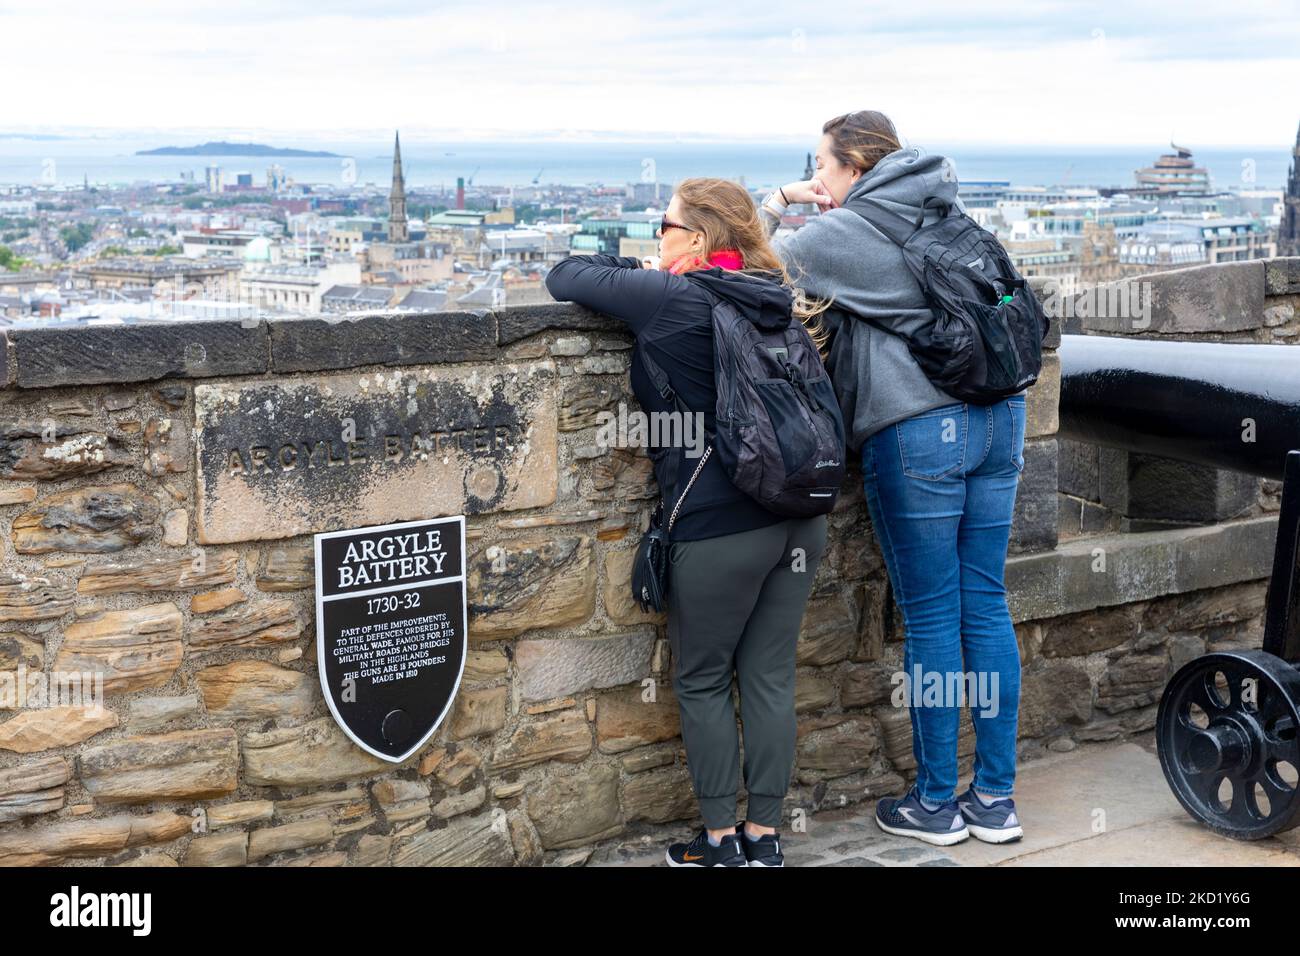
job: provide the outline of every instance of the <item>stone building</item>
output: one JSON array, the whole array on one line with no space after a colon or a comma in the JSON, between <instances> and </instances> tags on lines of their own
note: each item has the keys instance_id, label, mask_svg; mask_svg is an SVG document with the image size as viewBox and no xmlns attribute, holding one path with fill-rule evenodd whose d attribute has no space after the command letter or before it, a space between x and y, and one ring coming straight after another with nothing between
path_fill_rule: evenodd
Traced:
<instances>
[{"instance_id":1,"label":"stone building","mask_svg":"<svg viewBox=\"0 0 1300 956\"><path fill-rule=\"evenodd\" d=\"M422 284L450 280L453 276L455 260L450 243L431 240L422 240L399 243L371 243L361 252L360 259L363 280L369 282L380 281L380 275L395 274L399 284Z\"/></svg>"},{"instance_id":2,"label":"stone building","mask_svg":"<svg viewBox=\"0 0 1300 956\"><path fill-rule=\"evenodd\" d=\"M300 314L313 314L322 311L321 301L323 294L339 284L358 284L361 280L360 265L354 261L336 260L317 264L291 264L269 265L245 270L239 280L240 300L267 311Z\"/></svg>"},{"instance_id":3,"label":"stone building","mask_svg":"<svg viewBox=\"0 0 1300 956\"><path fill-rule=\"evenodd\" d=\"M158 260L130 258L116 258L99 260L76 269L74 277L79 283L95 291L182 290L177 294L196 295L202 298L238 298L238 280L243 264L241 259L214 259L194 260L176 257Z\"/></svg>"},{"instance_id":4,"label":"stone building","mask_svg":"<svg viewBox=\"0 0 1300 956\"><path fill-rule=\"evenodd\" d=\"M1149 224L1118 242L1118 267L1124 275L1137 275L1174 268L1272 258L1277 252L1277 243L1271 231L1258 218L1242 216L1195 219L1173 219Z\"/></svg>"},{"instance_id":5,"label":"stone building","mask_svg":"<svg viewBox=\"0 0 1300 956\"><path fill-rule=\"evenodd\" d=\"M1195 164L1191 150L1171 143L1172 153L1160 155L1152 165L1135 171L1135 186L1132 191L1134 195L1157 197L1175 196L1183 194L1195 195L1209 193L1212 187L1208 170Z\"/></svg>"}]
</instances>

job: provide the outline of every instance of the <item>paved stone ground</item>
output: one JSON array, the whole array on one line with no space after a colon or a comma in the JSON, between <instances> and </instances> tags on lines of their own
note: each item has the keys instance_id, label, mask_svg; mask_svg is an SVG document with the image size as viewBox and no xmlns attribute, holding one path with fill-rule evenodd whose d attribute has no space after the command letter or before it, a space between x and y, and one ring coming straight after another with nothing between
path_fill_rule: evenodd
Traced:
<instances>
[{"instance_id":1,"label":"paved stone ground","mask_svg":"<svg viewBox=\"0 0 1300 956\"><path fill-rule=\"evenodd\" d=\"M1082 745L1074 751L1022 762L1018 774L1016 800L1026 837L1014 843L991 846L973 838L945 849L881 832L873 821L874 802L809 816L805 833L785 832L785 854L789 866L1258 866L1300 866L1300 828L1269 839L1246 843L1217 836L1188 817L1165 783L1151 737L1127 741ZM664 838L682 839L694 832L687 826L602 847L588 860L589 865L663 866Z\"/></svg>"}]
</instances>

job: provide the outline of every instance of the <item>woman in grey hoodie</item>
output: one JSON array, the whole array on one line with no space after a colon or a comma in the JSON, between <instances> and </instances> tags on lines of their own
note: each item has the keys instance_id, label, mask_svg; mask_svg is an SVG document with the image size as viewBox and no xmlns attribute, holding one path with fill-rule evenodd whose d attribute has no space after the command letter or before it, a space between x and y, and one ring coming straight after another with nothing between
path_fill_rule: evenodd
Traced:
<instances>
[{"instance_id":1,"label":"woman in grey hoodie","mask_svg":"<svg viewBox=\"0 0 1300 956\"><path fill-rule=\"evenodd\" d=\"M905 625L904 675L917 769L916 785L903 797L880 800L875 813L882 830L945 846L972 836L991 842L1007 842L1023 835L1012 800L1021 661L1002 582L1015 496L1024 458L1025 401L1023 393L989 407L960 402L933 385L913 358L903 337L932 322L931 310L898 245L867 219L896 222L889 212L916 222L931 197L961 209L951 164L945 158L902 147L890 119L875 111L859 111L827 121L816 152L816 177L786 185L767 198L761 208L770 234L776 232L788 203L812 203L822 210L790 235L772 243L799 286L809 295L831 300L835 308L823 315L833 334L827 361L849 430L849 449L861 456L867 504ZM956 799L959 707L968 702L977 734L971 789ZM976 689L975 699L951 694L953 687Z\"/></svg>"}]
</instances>

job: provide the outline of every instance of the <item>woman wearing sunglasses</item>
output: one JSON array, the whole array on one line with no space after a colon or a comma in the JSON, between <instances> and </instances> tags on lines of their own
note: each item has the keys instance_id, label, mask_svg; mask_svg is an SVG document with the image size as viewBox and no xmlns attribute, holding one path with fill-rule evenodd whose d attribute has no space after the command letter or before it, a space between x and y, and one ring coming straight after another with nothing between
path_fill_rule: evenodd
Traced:
<instances>
[{"instance_id":1,"label":"woman wearing sunglasses","mask_svg":"<svg viewBox=\"0 0 1300 956\"><path fill-rule=\"evenodd\" d=\"M667 515L680 497L681 506L671 530L668 578L668 632L688 767L705 826L688 842L670 845L665 856L671 866L783 866L778 830L793 766L795 743L795 649L804 609L826 542L826 515L791 520L768 511L731 482L716 456L674 447L650 450ZM748 193L734 182L694 177L679 184L661 224L658 269L645 268L638 258L573 254L551 269L546 284L554 299L574 301L624 322L636 338L631 363L631 387L644 412L670 414L677 410L651 382L642 358L648 354L667 374L670 385L698 420L711 421L717 397L714 376L712 305L720 297L762 328L785 329L795 317L809 323L817 340L816 313L792 290ZM743 771L748 804L742 833L736 821L739 742L732 689L733 671L738 685L745 743Z\"/></svg>"},{"instance_id":2,"label":"woman wearing sunglasses","mask_svg":"<svg viewBox=\"0 0 1300 956\"><path fill-rule=\"evenodd\" d=\"M837 310L826 317L834 335L827 363L842 406L852 452L861 454L866 501L905 625L904 673L911 682L918 668L925 678L973 674L992 700L970 701L977 745L971 787L956 799L960 699L909 706L917 770L916 785L903 797L878 802L876 821L883 830L946 846L972 836L998 844L1022 837L1013 799L1020 676L1019 651L1005 596L1004 567L1019 475L1024 465L1025 398L1023 393L989 407L957 402L930 382L900 336L861 320L866 316L906 335L932 321L926 297L894 242L863 216L916 221L931 196L950 206L957 203L957 183L945 158L902 147L891 121L880 112L860 111L828 120L816 152L816 177L786 185L763 201L768 234L775 232L787 203L815 203L824 211L775 247L809 294L834 300Z\"/></svg>"}]
</instances>

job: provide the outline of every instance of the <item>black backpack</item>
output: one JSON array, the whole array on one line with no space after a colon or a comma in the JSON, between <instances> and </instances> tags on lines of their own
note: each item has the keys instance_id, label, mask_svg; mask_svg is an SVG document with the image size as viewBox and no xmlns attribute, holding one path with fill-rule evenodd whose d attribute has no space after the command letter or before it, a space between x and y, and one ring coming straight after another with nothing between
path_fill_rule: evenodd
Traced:
<instances>
[{"instance_id":1,"label":"black backpack","mask_svg":"<svg viewBox=\"0 0 1300 956\"><path fill-rule=\"evenodd\" d=\"M927 197L915 223L865 196L847 205L901 247L904 260L922 288L935 320L913 335L903 335L877 320L867 320L879 328L905 338L911 354L934 385L955 398L978 405L991 405L1034 385L1041 370L1042 344L1050 327L1047 315L995 236L939 197ZM940 206L943 215L930 225L922 225L926 207Z\"/></svg>"},{"instance_id":2,"label":"black backpack","mask_svg":"<svg viewBox=\"0 0 1300 956\"><path fill-rule=\"evenodd\" d=\"M833 387L809 332L796 318L784 330L772 331L758 327L730 303L711 294L717 400L711 437L713 448L730 480L769 511L788 517L808 517L831 512L845 475L845 427ZM642 363L659 393L686 415L691 413L673 390L664 370L643 350Z\"/></svg>"}]
</instances>

